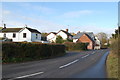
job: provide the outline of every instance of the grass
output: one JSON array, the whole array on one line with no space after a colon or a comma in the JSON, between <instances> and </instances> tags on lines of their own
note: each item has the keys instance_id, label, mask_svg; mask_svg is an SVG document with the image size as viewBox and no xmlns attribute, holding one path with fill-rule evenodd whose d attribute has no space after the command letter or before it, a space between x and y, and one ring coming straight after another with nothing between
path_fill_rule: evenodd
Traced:
<instances>
[{"instance_id":1,"label":"grass","mask_svg":"<svg viewBox=\"0 0 120 80\"><path fill-rule=\"evenodd\" d=\"M112 43L110 46L111 50L110 48L110 54L108 55L106 65L107 63L107 68L108 78L118 78L120 80L119 70L120 64L119 66L119 61L120 55L119 57L120 52L120 48L119 44L120 42L120 38L118 39L119 38L115 39L111 39Z\"/></svg>"},{"instance_id":2,"label":"grass","mask_svg":"<svg viewBox=\"0 0 120 80\"><path fill-rule=\"evenodd\" d=\"M108 78L118 78L119 76L118 75L118 56L114 55L116 54L110 53L107 58L107 68ZM120 78L119 78L119 79L120 79Z\"/></svg>"}]
</instances>

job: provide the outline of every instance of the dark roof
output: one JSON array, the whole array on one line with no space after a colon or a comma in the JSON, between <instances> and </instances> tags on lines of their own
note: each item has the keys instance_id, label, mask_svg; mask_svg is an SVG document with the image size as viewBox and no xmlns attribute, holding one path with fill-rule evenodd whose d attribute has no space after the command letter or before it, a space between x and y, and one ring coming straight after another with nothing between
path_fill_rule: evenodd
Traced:
<instances>
[{"instance_id":1,"label":"dark roof","mask_svg":"<svg viewBox=\"0 0 120 80\"><path fill-rule=\"evenodd\" d=\"M50 32L47 36L52 33L56 35L58 33L54 32Z\"/></svg>"},{"instance_id":2,"label":"dark roof","mask_svg":"<svg viewBox=\"0 0 120 80\"><path fill-rule=\"evenodd\" d=\"M3 34L5 31L5 33L10 32L18 32L24 28L6 28L2 30ZM36 33L40 33L38 30L34 29L33 29L26 27L30 32Z\"/></svg>"},{"instance_id":3,"label":"dark roof","mask_svg":"<svg viewBox=\"0 0 120 80\"><path fill-rule=\"evenodd\" d=\"M23 28L6 28L1 31L3 32L7 32L5 33L10 32L18 32Z\"/></svg>"},{"instance_id":4,"label":"dark roof","mask_svg":"<svg viewBox=\"0 0 120 80\"><path fill-rule=\"evenodd\" d=\"M60 32L61 31L68 35L68 36L72 36L73 37L73 35L72 35L68 32L63 30L58 31Z\"/></svg>"},{"instance_id":5,"label":"dark roof","mask_svg":"<svg viewBox=\"0 0 120 80\"><path fill-rule=\"evenodd\" d=\"M74 37L73 35L73 39L78 39L84 34L86 34L90 39L94 40L94 36L93 32L79 32L81 33L77 33Z\"/></svg>"},{"instance_id":6,"label":"dark roof","mask_svg":"<svg viewBox=\"0 0 120 80\"><path fill-rule=\"evenodd\" d=\"M38 30L34 29L33 29L26 27L30 32L36 33L40 33L41 34Z\"/></svg>"},{"instance_id":7,"label":"dark roof","mask_svg":"<svg viewBox=\"0 0 120 80\"><path fill-rule=\"evenodd\" d=\"M55 34L56 35L58 33L54 32L49 32Z\"/></svg>"},{"instance_id":8,"label":"dark roof","mask_svg":"<svg viewBox=\"0 0 120 80\"><path fill-rule=\"evenodd\" d=\"M85 33L88 37L90 39L94 42L95 40L93 39L95 38Z\"/></svg>"}]
</instances>

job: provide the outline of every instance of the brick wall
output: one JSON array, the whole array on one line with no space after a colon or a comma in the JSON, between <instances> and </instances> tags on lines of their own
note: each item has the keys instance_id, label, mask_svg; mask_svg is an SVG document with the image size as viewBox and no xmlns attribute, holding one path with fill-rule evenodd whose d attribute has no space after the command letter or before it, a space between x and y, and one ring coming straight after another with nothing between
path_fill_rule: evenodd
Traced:
<instances>
[{"instance_id":1,"label":"brick wall","mask_svg":"<svg viewBox=\"0 0 120 80\"><path fill-rule=\"evenodd\" d=\"M79 38L77 42L89 43L89 46L88 44L87 49L93 49L94 48L93 44L94 45L93 41L85 34L83 35Z\"/></svg>"}]
</instances>

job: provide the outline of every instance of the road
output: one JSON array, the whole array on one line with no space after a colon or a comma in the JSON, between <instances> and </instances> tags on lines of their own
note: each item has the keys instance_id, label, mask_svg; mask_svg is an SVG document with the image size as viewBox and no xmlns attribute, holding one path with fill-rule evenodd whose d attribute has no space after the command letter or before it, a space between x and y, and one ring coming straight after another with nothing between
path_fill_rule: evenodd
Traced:
<instances>
[{"instance_id":1,"label":"road","mask_svg":"<svg viewBox=\"0 0 120 80\"><path fill-rule=\"evenodd\" d=\"M5 78L9 78L11 80L15 79L28 78L106 78L106 74L105 65L106 56L108 55L109 51L108 49L103 49L101 50L94 50L78 52L66 52L68 53L64 56L52 59L43 60L37 61L28 62L16 64L3 64L2 66L3 70L2 77Z\"/></svg>"}]
</instances>

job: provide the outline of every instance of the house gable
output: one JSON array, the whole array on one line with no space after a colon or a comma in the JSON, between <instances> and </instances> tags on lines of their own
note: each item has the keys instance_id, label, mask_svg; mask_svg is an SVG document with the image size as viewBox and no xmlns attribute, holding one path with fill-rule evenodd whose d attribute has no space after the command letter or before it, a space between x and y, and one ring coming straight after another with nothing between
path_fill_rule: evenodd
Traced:
<instances>
[{"instance_id":1,"label":"house gable","mask_svg":"<svg viewBox=\"0 0 120 80\"><path fill-rule=\"evenodd\" d=\"M93 32L81 32L77 33L74 37L73 35L73 39L78 39L84 34L85 34L94 41L94 36Z\"/></svg>"},{"instance_id":2,"label":"house gable","mask_svg":"<svg viewBox=\"0 0 120 80\"><path fill-rule=\"evenodd\" d=\"M67 39L68 37L68 35L62 31L60 31L56 34L62 37L63 39Z\"/></svg>"},{"instance_id":3,"label":"house gable","mask_svg":"<svg viewBox=\"0 0 120 80\"><path fill-rule=\"evenodd\" d=\"M47 35L47 40L51 42L55 42L56 38L56 33L52 32Z\"/></svg>"},{"instance_id":4,"label":"house gable","mask_svg":"<svg viewBox=\"0 0 120 80\"><path fill-rule=\"evenodd\" d=\"M19 32L21 32L25 29L27 29L32 33L37 33L41 34L38 30L26 27L22 28Z\"/></svg>"},{"instance_id":5,"label":"house gable","mask_svg":"<svg viewBox=\"0 0 120 80\"><path fill-rule=\"evenodd\" d=\"M77 42L85 42L83 43L89 42L93 42L93 41L87 34L83 34L78 40Z\"/></svg>"},{"instance_id":6,"label":"house gable","mask_svg":"<svg viewBox=\"0 0 120 80\"><path fill-rule=\"evenodd\" d=\"M73 37L74 36L69 33L69 32L62 30L61 30L57 33L61 32L65 33L69 38L69 36Z\"/></svg>"},{"instance_id":7,"label":"house gable","mask_svg":"<svg viewBox=\"0 0 120 80\"><path fill-rule=\"evenodd\" d=\"M87 47L87 49L93 49L94 47L94 42L87 34L83 34L78 40L77 42L88 43L89 43Z\"/></svg>"},{"instance_id":8,"label":"house gable","mask_svg":"<svg viewBox=\"0 0 120 80\"><path fill-rule=\"evenodd\" d=\"M50 33L50 35L49 33L47 37L49 38L52 38L56 36L54 33Z\"/></svg>"}]
</instances>

